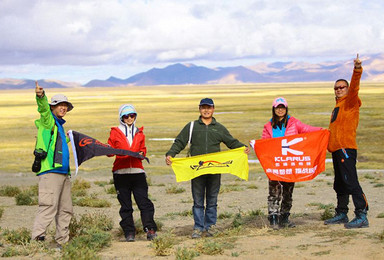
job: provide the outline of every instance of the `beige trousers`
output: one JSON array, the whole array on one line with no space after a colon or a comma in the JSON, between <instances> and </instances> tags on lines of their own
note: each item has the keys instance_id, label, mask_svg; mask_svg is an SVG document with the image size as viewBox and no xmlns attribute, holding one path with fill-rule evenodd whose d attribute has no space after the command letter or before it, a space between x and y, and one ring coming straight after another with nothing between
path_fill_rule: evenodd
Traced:
<instances>
[{"instance_id":1,"label":"beige trousers","mask_svg":"<svg viewBox=\"0 0 384 260\"><path fill-rule=\"evenodd\" d=\"M58 244L63 244L69 241L69 225L73 214L73 210L71 194L71 183L68 175L52 173L48 173L38 176L39 180L39 206L32 232L32 239L36 239L37 237L46 235L46 230L51 223L55 218L56 230L55 240Z\"/></svg>"}]
</instances>

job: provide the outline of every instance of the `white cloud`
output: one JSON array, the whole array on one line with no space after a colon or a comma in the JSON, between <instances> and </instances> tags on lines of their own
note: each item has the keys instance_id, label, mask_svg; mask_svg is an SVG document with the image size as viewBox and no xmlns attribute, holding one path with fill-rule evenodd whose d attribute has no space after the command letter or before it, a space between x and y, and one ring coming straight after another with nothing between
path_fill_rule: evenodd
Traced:
<instances>
[{"instance_id":1,"label":"white cloud","mask_svg":"<svg viewBox=\"0 0 384 260\"><path fill-rule=\"evenodd\" d=\"M141 0L42 0L38 1L22 0L1 0L0 5L0 30L2 34L0 41L0 64L4 67L17 66L52 69L56 66L64 69L74 65L80 71L84 65L88 74L92 65L97 72L101 68L110 68L111 70L100 70L115 76L113 72L119 67L127 71L135 71L131 66L145 67L177 61L184 62L224 62L248 59L252 59L254 63L266 60L301 60L338 58L349 56L357 52L364 54L381 52L384 38L384 21L381 17L384 10L381 0L372 1L350 0L335 1L331 0L304 0L296 3L284 0L262 0L258 1L244 0L233 1L229 0L196 1L178 0L147 1ZM0 77L6 77L4 70Z\"/></svg>"}]
</instances>

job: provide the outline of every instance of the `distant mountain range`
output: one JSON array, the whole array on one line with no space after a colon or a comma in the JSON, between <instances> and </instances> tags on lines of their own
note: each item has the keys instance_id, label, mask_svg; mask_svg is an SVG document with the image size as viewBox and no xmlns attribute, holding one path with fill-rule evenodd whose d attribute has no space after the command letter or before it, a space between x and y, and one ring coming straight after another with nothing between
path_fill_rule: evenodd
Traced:
<instances>
[{"instance_id":1,"label":"distant mountain range","mask_svg":"<svg viewBox=\"0 0 384 260\"><path fill-rule=\"evenodd\" d=\"M333 81L339 78L343 78L350 79L353 65L351 60L346 61L328 62L314 64L303 62L289 62L259 63L253 66L246 66L209 68L192 64L185 64L177 63L160 69L156 68L137 74L125 79L116 78L112 76L105 80L91 80L87 84L83 85L77 83L43 79L38 81L40 85L46 88L90 87L142 86L149 85L175 85L198 84L230 84L253 83L292 82L302 82ZM384 81L384 54L376 54L363 58L364 73L361 80L376 81ZM21 89L34 88L34 80L22 79L0 79L0 89Z\"/></svg>"}]
</instances>

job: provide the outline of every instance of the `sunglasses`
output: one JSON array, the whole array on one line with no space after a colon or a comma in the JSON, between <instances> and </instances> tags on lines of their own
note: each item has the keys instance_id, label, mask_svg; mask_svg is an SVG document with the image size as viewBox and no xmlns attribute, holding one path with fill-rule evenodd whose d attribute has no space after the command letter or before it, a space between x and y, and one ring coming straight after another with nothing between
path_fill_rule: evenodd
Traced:
<instances>
[{"instance_id":1,"label":"sunglasses","mask_svg":"<svg viewBox=\"0 0 384 260\"><path fill-rule=\"evenodd\" d=\"M342 86L338 87L334 87L335 92L336 91L340 89L340 90L344 90L342 89L346 88L346 86Z\"/></svg>"},{"instance_id":2,"label":"sunglasses","mask_svg":"<svg viewBox=\"0 0 384 260\"><path fill-rule=\"evenodd\" d=\"M134 113L133 113L126 115L122 116L123 119L134 118L136 117L136 114Z\"/></svg>"}]
</instances>

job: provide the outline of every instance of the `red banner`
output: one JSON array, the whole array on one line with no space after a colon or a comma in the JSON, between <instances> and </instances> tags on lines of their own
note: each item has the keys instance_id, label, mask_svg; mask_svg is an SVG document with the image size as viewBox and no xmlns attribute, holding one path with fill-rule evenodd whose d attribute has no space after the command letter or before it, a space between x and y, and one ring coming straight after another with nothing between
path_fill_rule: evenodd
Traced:
<instances>
[{"instance_id":1,"label":"red banner","mask_svg":"<svg viewBox=\"0 0 384 260\"><path fill-rule=\"evenodd\" d=\"M256 140L254 147L255 152L265 172L270 180L290 182L298 182L310 180L316 177L317 175L325 170L326 151L329 138L329 131L326 129L323 130L307 133L284 137Z\"/></svg>"}]
</instances>

